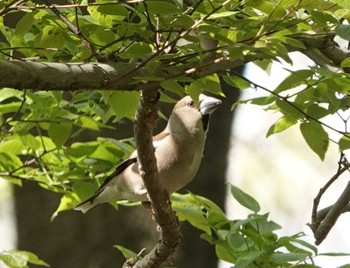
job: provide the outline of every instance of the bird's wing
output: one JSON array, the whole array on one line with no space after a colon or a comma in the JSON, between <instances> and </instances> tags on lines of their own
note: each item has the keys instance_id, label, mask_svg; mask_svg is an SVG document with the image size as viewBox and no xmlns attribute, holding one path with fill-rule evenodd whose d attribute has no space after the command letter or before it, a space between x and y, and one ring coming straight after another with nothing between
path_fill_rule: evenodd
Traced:
<instances>
[{"instance_id":1,"label":"bird's wing","mask_svg":"<svg viewBox=\"0 0 350 268\"><path fill-rule=\"evenodd\" d=\"M104 190L106 186L110 181L123 172L127 168L131 165L137 162L137 154L135 150L134 152L131 156L131 157L125 160L116 167L115 171L108 176L93 196L78 205L77 208L82 206L85 204L90 202L92 204L95 198L101 194ZM159 145L158 143L164 138L170 134L168 133L163 132L154 137L154 139L153 144L156 149Z\"/></svg>"},{"instance_id":2,"label":"bird's wing","mask_svg":"<svg viewBox=\"0 0 350 268\"><path fill-rule=\"evenodd\" d=\"M108 176L104 181L103 183L99 188L97 192L97 194L105 187L108 182L112 180L112 179L120 174L128 167L133 164L137 162L137 157L133 157L125 160L116 167L115 171Z\"/></svg>"},{"instance_id":3,"label":"bird's wing","mask_svg":"<svg viewBox=\"0 0 350 268\"><path fill-rule=\"evenodd\" d=\"M77 208L89 202L92 204L95 198L100 195L103 191L108 182L109 182L114 178L120 174L128 167L134 163L138 162L137 161L137 157L133 157L125 160L117 166L114 172L107 177L103 183L99 188L95 194L91 197L78 205L77 205L76 209Z\"/></svg>"}]
</instances>

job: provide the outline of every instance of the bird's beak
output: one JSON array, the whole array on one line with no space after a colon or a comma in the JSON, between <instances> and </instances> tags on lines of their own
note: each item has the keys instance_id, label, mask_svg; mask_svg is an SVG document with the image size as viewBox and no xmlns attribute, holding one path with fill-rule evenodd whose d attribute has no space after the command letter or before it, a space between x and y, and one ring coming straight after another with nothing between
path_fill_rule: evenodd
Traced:
<instances>
[{"instance_id":1,"label":"bird's beak","mask_svg":"<svg viewBox=\"0 0 350 268\"><path fill-rule=\"evenodd\" d=\"M199 111L200 111L202 115L210 115L222 102L221 100L211 97L203 95L202 94L199 98Z\"/></svg>"}]
</instances>

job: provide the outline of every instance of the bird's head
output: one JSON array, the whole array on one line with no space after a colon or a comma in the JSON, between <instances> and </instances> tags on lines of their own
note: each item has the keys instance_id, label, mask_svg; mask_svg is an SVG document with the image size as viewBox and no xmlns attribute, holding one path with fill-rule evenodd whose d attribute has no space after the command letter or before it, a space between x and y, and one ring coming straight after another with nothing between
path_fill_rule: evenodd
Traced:
<instances>
[{"instance_id":1,"label":"bird's head","mask_svg":"<svg viewBox=\"0 0 350 268\"><path fill-rule=\"evenodd\" d=\"M187 132L191 134L194 134L199 131L207 131L210 116L215 109L222 103L221 100L201 94L199 97L198 106L190 96L187 96L181 99L175 106L171 114L169 119L168 126L170 132L177 133Z\"/></svg>"}]
</instances>

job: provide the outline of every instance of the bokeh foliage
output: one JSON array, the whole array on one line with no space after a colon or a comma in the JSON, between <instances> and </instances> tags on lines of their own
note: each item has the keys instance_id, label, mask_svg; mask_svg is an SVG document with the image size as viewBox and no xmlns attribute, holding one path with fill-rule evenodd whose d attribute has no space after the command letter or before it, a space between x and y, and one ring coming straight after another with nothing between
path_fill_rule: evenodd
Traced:
<instances>
[{"instance_id":1,"label":"bokeh foliage","mask_svg":"<svg viewBox=\"0 0 350 268\"><path fill-rule=\"evenodd\" d=\"M300 136L323 161L330 143L329 131L340 134L338 140L331 140L342 151L350 149L350 136L347 132L347 119L343 119L345 128L339 129L322 120L326 117L347 110L349 105L350 78L348 72L350 61L345 57L337 61L324 55L322 51L336 35L350 42L350 26L346 23L350 17L350 6L347 1L335 0L273 0L213 1L207 0L141 1L75 1L53 5L49 0L24 1L2 0L0 4L0 60L23 60L59 62L122 62L131 65L130 73L143 67L143 75L133 76L136 85L141 82L159 82L161 89L161 101L173 103L181 96L186 93L195 97L204 91L221 95L219 75L209 69L225 60L235 63L253 62L269 73L273 61L292 63L289 55L290 51L311 52L316 56L315 65L305 70L291 71L289 76L275 89L267 89L234 73L227 67L219 71L226 82L240 89L252 87L266 91L266 96L238 102L260 105L267 110L280 113L281 117L268 130L267 136L284 131L293 125L300 128ZM63 210L70 209L93 193L118 163L127 157L134 147L133 138L122 140L102 136L94 140L84 140L84 132L91 131L98 133L103 128L113 128L113 124L125 118L132 120L139 96L135 85L135 90L126 92L121 88L109 91L100 90L61 92L20 90L8 88L0 89L0 177L20 186L24 180L34 181L46 189L62 194L62 201L54 215ZM258 215L258 204L242 194L247 205L255 212L245 220L230 222L224 219L224 214L209 201L193 195L181 197L184 202L176 209L176 198L174 208L181 216L181 209L194 202L200 203L201 207L215 207L214 220L224 221L226 227L216 229L215 240L209 227L194 226L204 231L203 238L214 244L219 257L237 264L244 259L244 264L250 265L269 252L277 266L294 261L303 261L318 252L315 248L301 241L299 236L278 238L272 233L278 226L267 220L267 215ZM189 76L195 70L208 70L209 74L198 78ZM159 75L159 68L173 70L175 66L181 71ZM283 246L290 250L286 256L274 251ZM306 246L306 251L295 247L290 241ZM259 261L258 267L276 267L266 263ZM246 252L238 256L230 250ZM268 230L257 230L258 225ZM191 69L180 69L190 65ZM206 215L206 221L213 215Z\"/></svg>"}]
</instances>

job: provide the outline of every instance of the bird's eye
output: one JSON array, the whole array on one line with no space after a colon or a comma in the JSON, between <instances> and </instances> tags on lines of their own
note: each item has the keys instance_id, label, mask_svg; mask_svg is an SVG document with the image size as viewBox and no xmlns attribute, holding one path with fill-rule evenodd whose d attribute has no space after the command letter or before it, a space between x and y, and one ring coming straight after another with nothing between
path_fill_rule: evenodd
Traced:
<instances>
[{"instance_id":1,"label":"bird's eye","mask_svg":"<svg viewBox=\"0 0 350 268\"><path fill-rule=\"evenodd\" d=\"M194 107L195 104L194 101L190 100L192 101L190 101L186 104L190 107Z\"/></svg>"}]
</instances>

